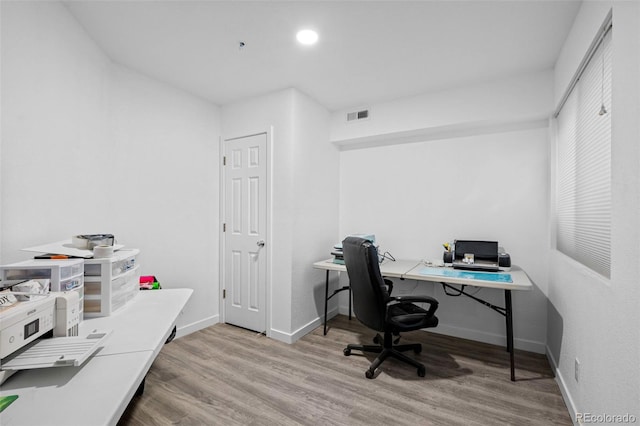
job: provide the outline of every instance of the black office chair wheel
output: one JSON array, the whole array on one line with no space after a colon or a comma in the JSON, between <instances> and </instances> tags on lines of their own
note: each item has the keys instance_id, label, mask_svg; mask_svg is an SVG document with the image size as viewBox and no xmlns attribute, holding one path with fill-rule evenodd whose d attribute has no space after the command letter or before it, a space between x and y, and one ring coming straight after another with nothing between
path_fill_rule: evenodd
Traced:
<instances>
[{"instance_id":1,"label":"black office chair wheel","mask_svg":"<svg viewBox=\"0 0 640 426\"><path fill-rule=\"evenodd\" d=\"M378 334L376 334L373 338L373 343L376 344L380 344L381 342L381 336Z\"/></svg>"},{"instance_id":2,"label":"black office chair wheel","mask_svg":"<svg viewBox=\"0 0 640 426\"><path fill-rule=\"evenodd\" d=\"M370 369L368 369L365 373L366 378L369 379L373 379L375 374L374 370Z\"/></svg>"},{"instance_id":3,"label":"black office chair wheel","mask_svg":"<svg viewBox=\"0 0 640 426\"><path fill-rule=\"evenodd\" d=\"M347 348L346 347L343 351L343 353L345 356L349 356L351 353L351 349Z\"/></svg>"},{"instance_id":4,"label":"black office chair wheel","mask_svg":"<svg viewBox=\"0 0 640 426\"><path fill-rule=\"evenodd\" d=\"M425 367L423 366L422 366L418 368L417 372L419 377L425 377L426 371Z\"/></svg>"},{"instance_id":5,"label":"black office chair wheel","mask_svg":"<svg viewBox=\"0 0 640 426\"><path fill-rule=\"evenodd\" d=\"M422 350L422 347L420 346L418 346L414 348L414 353L416 354L420 354Z\"/></svg>"}]
</instances>

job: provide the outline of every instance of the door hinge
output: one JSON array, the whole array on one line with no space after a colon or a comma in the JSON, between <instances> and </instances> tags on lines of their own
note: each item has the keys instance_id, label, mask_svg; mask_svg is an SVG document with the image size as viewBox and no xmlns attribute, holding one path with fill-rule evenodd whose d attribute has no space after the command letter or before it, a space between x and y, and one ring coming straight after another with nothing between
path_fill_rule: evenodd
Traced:
<instances>
[{"instance_id":1,"label":"door hinge","mask_svg":"<svg viewBox=\"0 0 640 426\"><path fill-rule=\"evenodd\" d=\"M223 289L223 299L227 298L226 297L226 289Z\"/></svg>"},{"instance_id":2,"label":"door hinge","mask_svg":"<svg viewBox=\"0 0 640 426\"><path fill-rule=\"evenodd\" d=\"M223 166L226 166L226 156L223 156Z\"/></svg>"},{"instance_id":3,"label":"door hinge","mask_svg":"<svg viewBox=\"0 0 640 426\"><path fill-rule=\"evenodd\" d=\"M226 223L223 223L223 232L226 232Z\"/></svg>"}]
</instances>

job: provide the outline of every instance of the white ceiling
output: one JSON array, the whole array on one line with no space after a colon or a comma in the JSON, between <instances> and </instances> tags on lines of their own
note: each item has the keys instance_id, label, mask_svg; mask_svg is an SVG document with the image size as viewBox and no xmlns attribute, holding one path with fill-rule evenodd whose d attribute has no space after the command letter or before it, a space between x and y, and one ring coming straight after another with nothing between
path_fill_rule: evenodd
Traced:
<instances>
[{"instance_id":1,"label":"white ceiling","mask_svg":"<svg viewBox=\"0 0 640 426\"><path fill-rule=\"evenodd\" d=\"M284 2L262 1L94 1L84 0L64 3L89 34L114 61L207 99L219 105L294 86L311 96L330 110L361 106L431 91L492 80L552 68L580 5L580 0L441 1L292 1ZM297 45L294 34L302 28L312 28L318 31L320 39L314 47ZM239 49L240 40L247 45Z\"/></svg>"}]
</instances>

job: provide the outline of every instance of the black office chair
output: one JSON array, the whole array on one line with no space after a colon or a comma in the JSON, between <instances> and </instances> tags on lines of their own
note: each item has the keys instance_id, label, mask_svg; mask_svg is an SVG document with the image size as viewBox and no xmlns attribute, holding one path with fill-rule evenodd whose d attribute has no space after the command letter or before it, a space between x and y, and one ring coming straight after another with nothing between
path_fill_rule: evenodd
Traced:
<instances>
[{"instance_id":1,"label":"black office chair","mask_svg":"<svg viewBox=\"0 0 640 426\"><path fill-rule=\"evenodd\" d=\"M347 237L343 242L343 253L353 295L353 307L355 315L364 325L379 332L383 332L383 338L378 333L372 341L378 345L359 345L349 344L343 351L345 356L349 356L352 350L379 353L364 375L370 379L374 378L375 371L385 359L390 356L417 367L418 376L425 377L425 366L401 352L411 350L418 354L422 351L421 344L394 345L393 334L438 326L438 319L434 314L438 306L437 300L428 296L391 296L380 273L377 250L373 244L365 239L354 237ZM429 311L423 309L411 302L429 303Z\"/></svg>"}]
</instances>

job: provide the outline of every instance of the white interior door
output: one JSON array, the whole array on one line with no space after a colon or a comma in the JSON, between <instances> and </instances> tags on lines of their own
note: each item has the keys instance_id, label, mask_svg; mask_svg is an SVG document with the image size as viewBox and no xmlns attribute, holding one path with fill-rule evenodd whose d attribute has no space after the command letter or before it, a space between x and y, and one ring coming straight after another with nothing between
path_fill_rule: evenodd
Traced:
<instances>
[{"instance_id":1,"label":"white interior door","mask_svg":"<svg viewBox=\"0 0 640 426\"><path fill-rule=\"evenodd\" d=\"M225 206L224 231L224 276L223 291L225 311L225 322L260 332L266 331L266 265L268 245L266 241L267 191L266 146L267 134L261 134L224 141Z\"/></svg>"}]
</instances>

